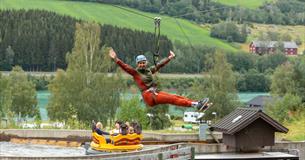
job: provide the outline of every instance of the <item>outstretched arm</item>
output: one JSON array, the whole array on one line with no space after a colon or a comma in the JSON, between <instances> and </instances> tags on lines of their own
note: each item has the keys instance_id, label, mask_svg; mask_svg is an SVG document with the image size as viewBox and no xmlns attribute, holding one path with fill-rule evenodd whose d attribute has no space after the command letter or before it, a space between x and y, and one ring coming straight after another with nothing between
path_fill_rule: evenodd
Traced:
<instances>
[{"instance_id":1,"label":"outstretched arm","mask_svg":"<svg viewBox=\"0 0 305 160\"><path fill-rule=\"evenodd\" d=\"M159 69L166 65L169 61L175 57L175 55L173 51L170 51L169 56L168 57L161 60L156 66L151 69L152 72L154 73L158 71L159 71Z\"/></svg>"},{"instance_id":2,"label":"outstretched arm","mask_svg":"<svg viewBox=\"0 0 305 160\"><path fill-rule=\"evenodd\" d=\"M132 75L136 74L136 70L132 68L132 67L127 64L126 64L117 57L117 55L113 49L111 48L109 51L109 55L122 69L129 74Z\"/></svg>"}]
</instances>

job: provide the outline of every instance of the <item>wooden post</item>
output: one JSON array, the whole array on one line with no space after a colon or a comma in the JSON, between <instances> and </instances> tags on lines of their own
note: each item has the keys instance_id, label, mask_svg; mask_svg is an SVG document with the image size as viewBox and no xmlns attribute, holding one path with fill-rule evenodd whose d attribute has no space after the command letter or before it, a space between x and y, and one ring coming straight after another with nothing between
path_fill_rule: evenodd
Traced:
<instances>
[{"instance_id":1,"label":"wooden post","mask_svg":"<svg viewBox=\"0 0 305 160\"><path fill-rule=\"evenodd\" d=\"M193 147L191 147L191 160L195 160L195 148Z\"/></svg>"}]
</instances>

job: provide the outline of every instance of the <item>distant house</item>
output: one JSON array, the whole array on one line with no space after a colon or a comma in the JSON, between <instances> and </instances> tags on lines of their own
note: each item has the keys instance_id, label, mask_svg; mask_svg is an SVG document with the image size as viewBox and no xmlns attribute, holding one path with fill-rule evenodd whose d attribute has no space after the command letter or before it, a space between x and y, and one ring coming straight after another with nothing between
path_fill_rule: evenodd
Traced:
<instances>
[{"instance_id":1,"label":"distant house","mask_svg":"<svg viewBox=\"0 0 305 160\"><path fill-rule=\"evenodd\" d=\"M275 49L282 44L286 55L297 55L298 51L298 47L296 43L292 41L290 42L282 42L280 43L276 41L252 41L249 46L249 51L252 53L261 54L259 55L266 53L273 53L277 50Z\"/></svg>"},{"instance_id":2,"label":"distant house","mask_svg":"<svg viewBox=\"0 0 305 160\"><path fill-rule=\"evenodd\" d=\"M260 95L262 96L257 96L252 99L245 104L249 107L255 107L262 108L268 104L269 103L271 103L276 100L271 96L264 96Z\"/></svg>"}]
</instances>

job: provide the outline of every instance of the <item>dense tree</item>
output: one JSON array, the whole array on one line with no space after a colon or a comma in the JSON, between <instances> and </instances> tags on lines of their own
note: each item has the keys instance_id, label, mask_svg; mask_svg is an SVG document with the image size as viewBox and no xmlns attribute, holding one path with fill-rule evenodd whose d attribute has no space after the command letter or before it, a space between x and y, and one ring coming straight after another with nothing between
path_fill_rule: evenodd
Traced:
<instances>
[{"instance_id":1,"label":"dense tree","mask_svg":"<svg viewBox=\"0 0 305 160\"><path fill-rule=\"evenodd\" d=\"M193 90L193 94L197 96L197 98L208 97L210 98L210 101L214 103L213 107L212 107L206 112L208 117L212 115L208 114L214 111L216 111L220 118L226 115L232 111L236 107L237 97L236 82L236 78L232 70L232 65L228 63L224 54L220 53L215 53L211 62L213 68L209 72L209 78L207 78L204 84L200 83L194 84Z\"/></svg>"},{"instance_id":2,"label":"dense tree","mask_svg":"<svg viewBox=\"0 0 305 160\"><path fill-rule=\"evenodd\" d=\"M294 79L294 69L292 64L288 63L281 65L278 67L276 69L272 77L271 92L272 93L279 96L283 96L286 94L295 94L296 92L296 83Z\"/></svg>"},{"instance_id":3,"label":"dense tree","mask_svg":"<svg viewBox=\"0 0 305 160\"><path fill-rule=\"evenodd\" d=\"M258 56L255 55L242 52L238 52L240 53L230 53L226 54L226 57L228 62L233 65L233 70L239 72L245 72L251 69L255 68L255 62L258 57Z\"/></svg>"},{"instance_id":4,"label":"dense tree","mask_svg":"<svg viewBox=\"0 0 305 160\"><path fill-rule=\"evenodd\" d=\"M71 17L59 15L49 11L31 10L1 10L0 13L1 20L0 21L0 70L10 70L13 65L20 65L25 71L54 71L58 68L66 69L67 65L65 59L67 52L70 52L73 46L75 29L75 23L80 21ZM147 52L152 54L155 50L154 45L154 34L141 31L136 31L129 29L116 27L108 25L99 25L101 29L100 36L101 40L99 45L102 46L106 45L111 46L118 52L120 57L126 62L132 64L134 63L134 57L138 54ZM166 54L169 50L173 48L170 40L164 36L160 36L160 53Z\"/></svg>"},{"instance_id":5,"label":"dense tree","mask_svg":"<svg viewBox=\"0 0 305 160\"><path fill-rule=\"evenodd\" d=\"M241 76L238 80L238 89L239 91L248 92L267 92L269 91L270 81L268 77L264 73L260 73L255 69L250 69L249 71L241 75Z\"/></svg>"},{"instance_id":6,"label":"dense tree","mask_svg":"<svg viewBox=\"0 0 305 160\"><path fill-rule=\"evenodd\" d=\"M35 86L32 82L28 80L26 73L23 71L21 67L17 66L13 68L13 69L9 76L10 81L11 101L10 110L14 113L16 117L22 118L38 116L39 118L39 112L37 104L36 93Z\"/></svg>"},{"instance_id":7,"label":"dense tree","mask_svg":"<svg viewBox=\"0 0 305 160\"><path fill-rule=\"evenodd\" d=\"M175 48L174 49L176 56L166 67L162 68L162 71L166 72L175 73L200 73L204 71L207 71L207 68L204 62L205 62L206 58L206 55L209 54L215 53L216 48L202 45L194 46L187 45L177 42L174 43Z\"/></svg>"},{"instance_id":8,"label":"dense tree","mask_svg":"<svg viewBox=\"0 0 305 160\"><path fill-rule=\"evenodd\" d=\"M301 96L302 101L305 102L305 57L303 56L302 56L294 61L293 60L294 66L294 76L293 78L296 83L296 93L300 98Z\"/></svg>"},{"instance_id":9,"label":"dense tree","mask_svg":"<svg viewBox=\"0 0 305 160\"><path fill-rule=\"evenodd\" d=\"M269 69L274 69L280 65L285 63L288 59L287 58L284 54L280 53L276 53L278 54L273 54L261 56L257 58L256 67L258 70L258 71L263 73Z\"/></svg>"},{"instance_id":10,"label":"dense tree","mask_svg":"<svg viewBox=\"0 0 305 160\"><path fill-rule=\"evenodd\" d=\"M302 101L300 97L296 95L288 94L287 92L282 98L276 97L274 97L275 101L276 102L267 104L266 109L267 113L277 120L282 123L285 121L288 121L292 119L292 118L302 114L303 113L304 113L305 106L302 103ZM297 114L300 113L302 113L301 114Z\"/></svg>"},{"instance_id":11,"label":"dense tree","mask_svg":"<svg viewBox=\"0 0 305 160\"><path fill-rule=\"evenodd\" d=\"M133 97L133 98L126 100L128 99L123 99L121 100L122 102L117 114L117 119L130 122L135 121L141 123L143 128L147 128L148 122L148 118L145 111L145 108L141 107L141 104L138 98L137 97Z\"/></svg>"},{"instance_id":12,"label":"dense tree","mask_svg":"<svg viewBox=\"0 0 305 160\"><path fill-rule=\"evenodd\" d=\"M154 107L147 107L147 112L149 116L149 122L148 126L153 130L158 130L170 127L172 125L168 116L166 116L168 113L169 106L165 104L161 105L158 105Z\"/></svg>"},{"instance_id":13,"label":"dense tree","mask_svg":"<svg viewBox=\"0 0 305 160\"><path fill-rule=\"evenodd\" d=\"M217 24L212 27L210 35L212 36L210 37L214 37L226 40L229 42L238 42L243 43L246 41L247 37L247 30L246 25L243 25L241 29L234 23L232 22L223 22L218 24Z\"/></svg>"},{"instance_id":14,"label":"dense tree","mask_svg":"<svg viewBox=\"0 0 305 160\"><path fill-rule=\"evenodd\" d=\"M107 125L107 120L113 120L115 115L116 110L119 105L119 100L120 96L119 91L121 87L119 82L121 79L117 76L108 76L107 72L110 68L110 59L104 54L109 50L100 48L100 29L99 25L95 24L82 23L76 25L75 42L72 52L67 54L68 67L66 72L62 70L57 71L55 78L48 87L51 93L50 102L47 107L49 115L52 120L66 120L74 118L80 122L87 124L91 122L92 119L98 120Z\"/></svg>"},{"instance_id":15,"label":"dense tree","mask_svg":"<svg viewBox=\"0 0 305 160\"><path fill-rule=\"evenodd\" d=\"M7 114L10 107L12 102L11 101L10 83L10 79L7 77L3 76L1 72L0 73L0 119L1 119L6 116L6 112Z\"/></svg>"}]
</instances>

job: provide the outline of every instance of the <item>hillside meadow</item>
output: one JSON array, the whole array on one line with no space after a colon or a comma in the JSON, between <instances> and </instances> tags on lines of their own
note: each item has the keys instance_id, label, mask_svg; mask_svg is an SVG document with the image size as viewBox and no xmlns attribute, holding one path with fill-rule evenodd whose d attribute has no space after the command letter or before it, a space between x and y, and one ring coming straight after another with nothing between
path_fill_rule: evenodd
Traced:
<instances>
[{"instance_id":1,"label":"hillside meadow","mask_svg":"<svg viewBox=\"0 0 305 160\"><path fill-rule=\"evenodd\" d=\"M260 6L265 2L268 1L273 1L271 0L215 0L213 1L218 2L226 5L235 6L239 6L252 9L258 8Z\"/></svg>"},{"instance_id":2,"label":"hillside meadow","mask_svg":"<svg viewBox=\"0 0 305 160\"><path fill-rule=\"evenodd\" d=\"M58 0L0 0L0 9L27 9L25 10L33 9L37 9L51 11L58 13L62 15L66 15L74 17L82 20L101 23L102 24L109 24L121 27L123 27L150 32L154 32L154 24L153 19L145 18L144 16L138 15L140 14L151 17L161 16L160 15L143 12L136 10L124 7L126 9L123 9L110 5L102 4L100 3L82 2L64 1ZM238 50L229 44L224 41L209 37L209 31L189 21L181 19L178 19L178 21L181 25L184 31L190 39L192 44L205 44L211 46L215 46L226 50L233 51ZM188 41L179 27L175 19L167 16L162 15L161 30L161 34L168 36L171 40L175 41L176 40L188 43ZM136 13L132 13L126 10L130 10Z\"/></svg>"}]
</instances>

